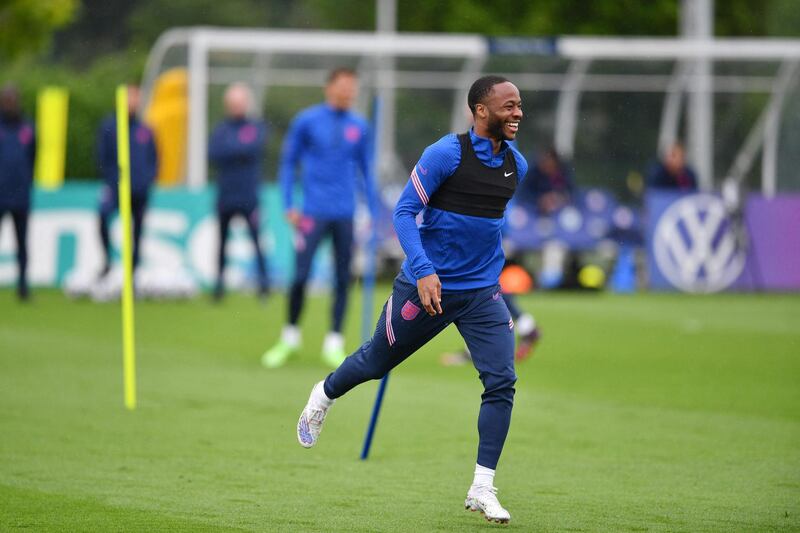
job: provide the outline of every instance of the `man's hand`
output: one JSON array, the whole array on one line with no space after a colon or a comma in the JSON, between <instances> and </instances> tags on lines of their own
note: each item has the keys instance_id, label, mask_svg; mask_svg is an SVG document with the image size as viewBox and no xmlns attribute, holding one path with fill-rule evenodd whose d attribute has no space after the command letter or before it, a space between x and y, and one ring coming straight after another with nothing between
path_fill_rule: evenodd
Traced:
<instances>
[{"instance_id":1,"label":"man's hand","mask_svg":"<svg viewBox=\"0 0 800 533\"><path fill-rule=\"evenodd\" d=\"M431 316L438 314L442 314L441 299L441 284L438 276L434 273L419 279L417 282L419 296L422 304L427 313Z\"/></svg>"},{"instance_id":2,"label":"man's hand","mask_svg":"<svg viewBox=\"0 0 800 533\"><path fill-rule=\"evenodd\" d=\"M288 222L296 228L300 222L302 217L300 213L295 209L290 209L285 212L285 216Z\"/></svg>"}]
</instances>

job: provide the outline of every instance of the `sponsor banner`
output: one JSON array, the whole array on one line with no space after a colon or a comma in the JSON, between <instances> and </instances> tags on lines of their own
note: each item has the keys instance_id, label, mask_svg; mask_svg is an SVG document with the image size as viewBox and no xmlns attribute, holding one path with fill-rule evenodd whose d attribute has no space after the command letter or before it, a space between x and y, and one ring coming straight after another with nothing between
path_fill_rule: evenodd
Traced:
<instances>
[{"instance_id":1,"label":"sponsor banner","mask_svg":"<svg viewBox=\"0 0 800 533\"><path fill-rule=\"evenodd\" d=\"M29 281L35 286L59 286L72 274L92 275L99 272L103 263L97 209L100 192L99 183L68 184L56 191L35 190L28 235L29 263ZM198 190L179 188L154 190L145 219L141 255L141 268L145 270L178 272L207 288L216 280L219 231L214 205L216 192L212 186ZM285 220L277 186L269 184L262 187L260 207L261 243L268 258L271 280L276 287L288 285L294 270L293 234ZM231 287L255 285L257 272L252 245L243 220L236 218L231 225L227 246L226 281ZM12 223L9 216L0 222L0 287L16 283L17 273ZM315 260L311 278L312 284L329 283L331 268L330 244L324 241ZM120 257L120 224L118 219L112 224L111 235L114 256Z\"/></svg>"},{"instance_id":2,"label":"sponsor banner","mask_svg":"<svg viewBox=\"0 0 800 533\"><path fill-rule=\"evenodd\" d=\"M728 290L800 290L800 221L800 195L787 195L769 199L754 195L749 197L742 215L730 211L718 195L704 193L684 194L675 192L655 191L648 194L646 201L647 211L647 240L650 287L657 290L678 290L695 293L707 293Z\"/></svg>"}]
</instances>

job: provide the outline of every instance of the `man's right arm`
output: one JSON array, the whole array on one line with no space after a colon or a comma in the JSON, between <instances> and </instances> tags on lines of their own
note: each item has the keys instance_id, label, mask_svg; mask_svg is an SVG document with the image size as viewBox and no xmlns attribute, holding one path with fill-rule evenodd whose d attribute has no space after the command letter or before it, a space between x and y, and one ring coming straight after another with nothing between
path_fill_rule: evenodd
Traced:
<instances>
[{"instance_id":1,"label":"man's right arm","mask_svg":"<svg viewBox=\"0 0 800 533\"><path fill-rule=\"evenodd\" d=\"M284 208L287 213L294 211L293 200L294 185L296 176L296 170L299 163L304 145L304 121L302 115L297 117L292 121L284 139L281 154L281 160L279 168L279 179L283 200Z\"/></svg>"},{"instance_id":2,"label":"man's right arm","mask_svg":"<svg viewBox=\"0 0 800 533\"><path fill-rule=\"evenodd\" d=\"M450 134L427 148L412 172L409 180L399 199L394 211L393 220L398 239L407 257L407 262L417 284L422 304L430 315L442 312L439 303L441 296L441 286L432 263L423 248L419 231L416 222L416 217L427 204L430 198L444 181L453 174L460 161L460 148L457 138Z\"/></svg>"}]
</instances>

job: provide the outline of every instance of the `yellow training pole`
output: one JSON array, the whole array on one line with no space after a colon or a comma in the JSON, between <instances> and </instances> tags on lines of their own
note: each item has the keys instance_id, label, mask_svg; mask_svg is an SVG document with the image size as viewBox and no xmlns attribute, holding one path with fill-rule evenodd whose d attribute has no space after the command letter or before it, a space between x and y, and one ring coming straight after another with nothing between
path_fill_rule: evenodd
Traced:
<instances>
[{"instance_id":1,"label":"yellow training pole","mask_svg":"<svg viewBox=\"0 0 800 533\"><path fill-rule=\"evenodd\" d=\"M36 183L44 189L53 190L60 188L63 184L64 179L67 136L68 105L69 95L68 90L62 87L48 86L40 90L37 97L36 124L36 139L37 143L35 167L35 175Z\"/></svg>"},{"instance_id":2,"label":"yellow training pole","mask_svg":"<svg viewBox=\"0 0 800 533\"><path fill-rule=\"evenodd\" d=\"M134 410L136 406L136 382L134 328L134 299L132 273L133 268L132 261L131 203L130 178L129 129L127 87L123 85L117 87L116 94L117 142L119 174L118 185L119 197L119 210L122 228L122 259L123 267L122 310L124 397L125 407L130 410Z\"/></svg>"}]
</instances>

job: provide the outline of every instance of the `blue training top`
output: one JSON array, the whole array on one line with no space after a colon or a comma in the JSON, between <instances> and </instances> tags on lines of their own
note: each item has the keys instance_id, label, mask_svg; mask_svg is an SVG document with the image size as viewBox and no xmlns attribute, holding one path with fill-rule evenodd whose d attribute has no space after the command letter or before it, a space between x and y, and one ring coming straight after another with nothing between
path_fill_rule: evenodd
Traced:
<instances>
[{"instance_id":1,"label":"blue training top","mask_svg":"<svg viewBox=\"0 0 800 533\"><path fill-rule=\"evenodd\" d=\"M0 119L0 209L18 209L23 210L29 208L34 166L36 145L34 129L30 123L23 119L11 121Z\"/></svg>"},{"instance_id":2,"label":"blue training top","mask_svg":"<svg viewBox=\"0 0 800 533\"><path fill-rule=\"evenodd\" d=\"M290 126L283 144L279 174L285 210L293 207L293 192L297 166L302 166L301 176L303 196L302 213L321 219L341 219L352 218L355 210L356 174L360 172L364 180L364 193L371 213L375 214L377 205L372 164L373 143L371 133L365 120L351 111L335 109L323 103L311 107L299 113Z\"/></svg>"},{"instance_id":3,"label":"blue training top","mask_svg":"<svg viewBox=\"0 0 800 533\"><path fill-rule=\"evenodd\" d=\"M237 119L228 119L222 122L214 129L209 142L209 158L216 167L217 173L218 198L217 203L218 209L222 211L237 209L251 210L258 206L258 187L261 175L261 169L267 133L267 129L264 121L242 118Z\"/></svg>"},{"instance_id":4,"label":"blue training top","mask_svg":"<svg viewBox=\"0 0 800 533\"><path fill-rule=\"evenodd\" d=\"M403 273L411 282L436 272L444 290L466 290L487 287L497 283L505 258L502 248L502 230L505 218L488 218L460 214L427 206L428 201L444 181L456 171L461 161L461 150L457 135L450 133L425 149L397 203L394 213L394 225L401 245L407 257L402 266ZM504 141L498 154L493 154L491 140L476 135L471 128L469 134L476 155L480 162L493 169L503 165L507 150L512 150L517 167L517 184L523 179L528 169L527 161L514 147ZM416 224L416 215L423 210L423 220L419 229Z\"/></svg>"},{"instance_id":5,"label":"blue training top","mask_svg":"<svg viewBox=\"0 0 800 533\"><path fill-rule=\"evenodd\" d=\"M131 194L138 197L145 196L156 177L158 162L154 136L152 130L132 115L129 119L129 129ZM117 136L116 117L112 114L103 121L98 132L98 162L102 177L110 189L116 193L119 173L117 157Z\"/></svg>"}]
</instances>

